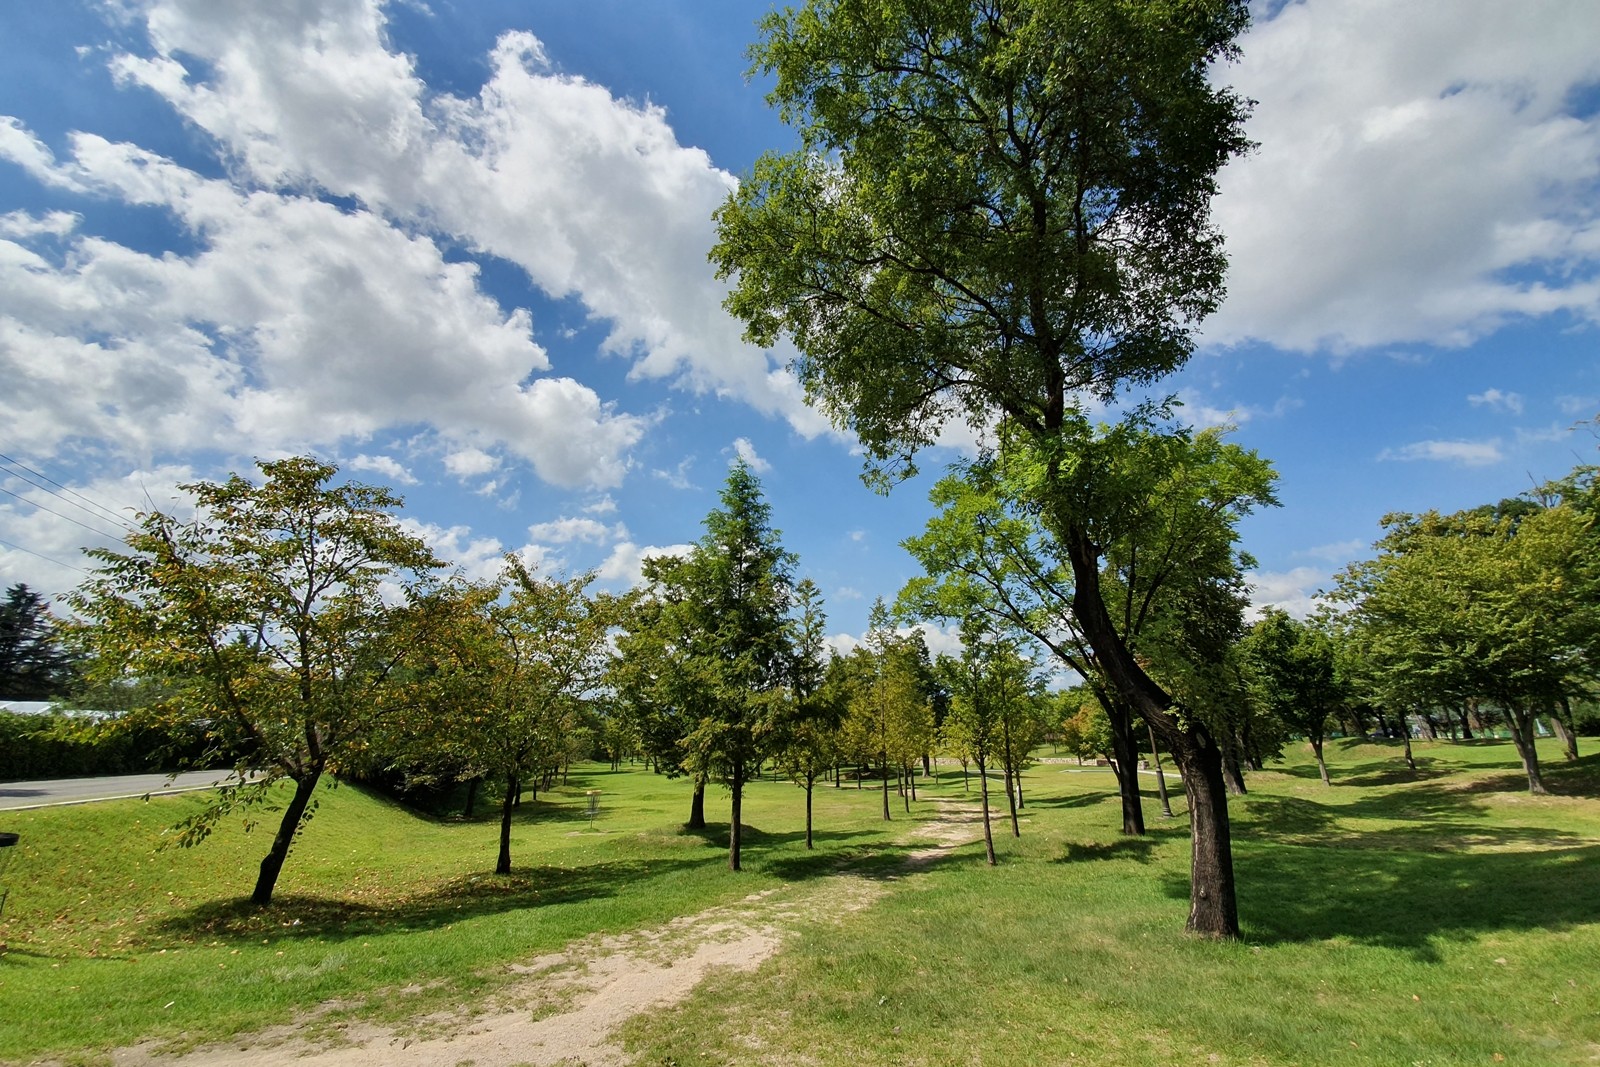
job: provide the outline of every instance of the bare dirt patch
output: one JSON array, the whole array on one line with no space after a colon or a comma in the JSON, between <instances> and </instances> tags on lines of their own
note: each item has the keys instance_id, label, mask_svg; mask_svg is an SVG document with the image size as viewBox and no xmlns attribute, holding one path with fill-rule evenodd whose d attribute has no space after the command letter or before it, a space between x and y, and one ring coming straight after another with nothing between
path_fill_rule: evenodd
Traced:
<instances>
[{"instance_id":1,"label":"bare dirt patch","mask_svg":"<svg viewBox=\"0 0 1600 1067\"><path fill-rule=\"evenodd\" d=\"M508 1067L525 1064L537 1067L624 1067L631 1059L611 1037L628 1018L682 1001L714 970L753 971L780 948L786 936L806 923L827 922L867 907L890 889L883 881L842 873L806 883L792 883L749 896L736 903L677 918L657 928L620 935L580 939L562 950L510 967L519 978L478 1008L420 1017L401 1029L358 1023L312 1038L310 1024L285 1026L175 1055L162 1054L158 1046L142 1045L113 1052L115 1067L274 1067L287 1063L302 1067ZM940 800L938 818L918 824L909 837L929 844L908 854L907 867L921 867L938 854L982 835L978 812L955 802Z\"/></svg>"}]
</instances>

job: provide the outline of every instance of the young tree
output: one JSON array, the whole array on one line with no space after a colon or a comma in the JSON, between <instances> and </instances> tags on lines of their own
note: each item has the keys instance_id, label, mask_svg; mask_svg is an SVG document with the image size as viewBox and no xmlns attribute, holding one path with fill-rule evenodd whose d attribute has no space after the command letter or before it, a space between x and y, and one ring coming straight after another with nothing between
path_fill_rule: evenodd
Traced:
<instances>
[{"instance_id":1,"label":"young tree","mask_svg":"<svg viewBox=\"0 0 1600 1067\"><path fill-rule=\"evenodd\" d=\"M508 556L500 584L467 592L455 602L461 613L417 663L434 682L436 716L422 720L422 730L412 730L411 747L427 750L453 749L476 773L495 777L503 783L497 874L511 874L511 831L513 811L525 788L548 785L571 757L574 739L588 744L580 708L602 685L609 649L609 633L620 617L621 601L607 594L591 595L592 572L565 579L534 576L516 556Z\"/></svg>"},{"instance_id":2,"label":"young tree","mask_svg":"<svg viewBox=\"0 0 1600 1067\"><path fill-rule=\"evenodd\" d=\"M100 672L167 682L174 695L154 707L179 723L205 722L213 736L244 753L236 769L240 776L259 775L253 784L218 793L208 810L188 822L182 843L197 843L231 809L265 801L274 782L287 777L295 787L258 875L251 901L267 905L292 842L313 809L312 796L321 775L355 754L398 697L397 668L406 652L431 636L429 612L423 609L426 574L442 565L421 540L403 531L392 514L402 502L388 490L354 483L330 485L338 469L308 456L258 463L264 481L258 485L236 474L223 483L197 482L182 487L195 501L196 515L187 521L157 511L141 515L123 550L93 549L96 572L67 599L84 621L76 630Z\"/></svg>"},{"instance_id":3,"label":"young tree","mask_svg":"<svg viewBox=\"0 0 1600 1067\"><path fill-rule=\"evenodd\" d=\"M1333 643L1327 634L1309 625L1298 622L1280 609L1269 608L1245 637L1245 653L1254 670L1256 686L1268 708L1292 731L1305 736L1313 751L1323 785L1332 785L1323 753L1326 731L1331 718L1344 701L1344 693L1336 675Z\"/></svg>"},{"instance_id":4,"label":"young tree","mask_svg":"<svg viewBox=\"0 0 1600 1067\"><path fill-rule=\"evenodd\" d=\"M888 791L890 773L895 773L905 783L920 756L931 748L933 737L933 717L919 659L926 652L919 633L913 638L897 633L881 598L872 607L865 647L856 649L857 685L850 703L846 734L877 765L882 775L882 819L891 819ZM906 808L909 812L909 784L902 784Z\"/></svg>"},{"instance_id":5,"label":"young tree","mask_svg":"<svg viewBox=\"0 0 1600 1067\"><path fill-rule=\"evenodd\" d=\"M721 506L707 514L704 534L687 558L652 560L645 573L652 582L646 626L622 651L645 654L643 698L657 707L682 712L682 730L678 735L683 767L696 777L697 786L716 777L726 781L731 793L729 869L741 870L743 787L771 746L790 663L788 616L793 596L795 556L783 549L755 473L741 460L734 463L720 497Z\"/></svg>"},{"instance_id":6,"label":"young tree","mask_svg":"<svg viewBox=\"0 0 1600 1067\"><path fill-rule=\"evenodd\" d=\"M62 642L54 619L44 598L24 583L9 587L0 608L0 698L14 700L44 700L64 695L77 676L72 657Z\"/></svg>"},{"instance_id":7,"label":"young tree","mask_svg":"<svg viewBox=\"0 0 1600 1067\"><path fill-rule=\"evenodd\" d=\"M806 849L813 849L813 792L816 780L836 765L840 746L839 734L843 708L825 685L829 662L826 640L826 616L822 607L820 590L809 577L795 586L795 615L790 621L787 701L783 704L777 727L777 761L786 774L805 789L806 829Z\"/></svg>"}]
</instances>

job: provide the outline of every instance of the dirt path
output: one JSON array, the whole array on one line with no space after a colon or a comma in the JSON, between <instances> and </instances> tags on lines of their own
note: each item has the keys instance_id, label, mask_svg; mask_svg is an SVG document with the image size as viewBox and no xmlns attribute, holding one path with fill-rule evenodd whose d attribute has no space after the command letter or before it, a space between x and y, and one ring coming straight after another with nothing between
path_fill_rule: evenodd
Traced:
<instances>
[{"instance_id":1,"label":"dirt path","mask_svg":"<svg viewBox=\"0 0 1600 1067\"><path fill-rule=\"evenodd\" d=\"M469 1062L475 1067L551 1066L622 1067L631 1061L612 1036L621 1024L636 1015L682 1001L716 967L751 972L778 950L786 936L805 923L831 921L869 906L890 889L883 881L840 873L808 883L791 883L648 930L612 937L586 937L560 951L510 968L521 977L477 1010L428 1016L399 1029L361 1023L313 1040L311 1025L290 1026L173 1056L161 1055L152 1047L140 1046L113 1053L115 1067L263 1067L288 1063L301 1067L452 1067ZM908 836L931 844L908 854L907 866L919 867L946 850L982 835L977 813L950 801L939 800L940 817L917 825Z\"/></svg>"}]
</instances>

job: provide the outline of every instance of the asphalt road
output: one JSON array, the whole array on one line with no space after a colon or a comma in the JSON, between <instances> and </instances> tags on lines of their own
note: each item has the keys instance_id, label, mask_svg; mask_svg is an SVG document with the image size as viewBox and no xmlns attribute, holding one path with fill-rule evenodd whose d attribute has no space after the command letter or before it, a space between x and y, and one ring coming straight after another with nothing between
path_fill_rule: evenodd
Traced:
<instances>
[{"instance_id":1,"label":"asphalt road","mask_svg":"<svg viewBox=\"0 0 1600 1067\"><path fill-rule=\"evenodd\" d=\"M228 768L181 773L174 778L165 773L0 783L0 810L12 810L61 805L86 803L100 800L142 797L146 795L161 795L214 788L230 776Z\"/></svg>"}]
</instances>

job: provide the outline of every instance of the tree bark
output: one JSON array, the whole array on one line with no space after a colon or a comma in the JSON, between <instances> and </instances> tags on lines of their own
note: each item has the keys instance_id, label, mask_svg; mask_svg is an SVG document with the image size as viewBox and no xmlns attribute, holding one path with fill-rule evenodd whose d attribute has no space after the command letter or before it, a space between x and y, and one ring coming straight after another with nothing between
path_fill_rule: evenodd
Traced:
<instances>
[{"instance_id":1,"label":"tree bark","mask_svg":"<svg viewBox=\"0 0 1600 1067\"><path fill-rule=\"evenodd\" d=\"M1576 761L1578 757L1576 734L1569 697L1563 693L1558 699L1560 710L1552 713L1550 717L1555 730L1563 745L1564 758L1568 761Z\"/></svg>"},{"instance_id":2,"label":"tree bark","mask_svg":"<svg viewBox=\"0 0 1600 1067\"><path fill-rule=\"evenodd\" d=\"M462 814L465 819L472 816L476 801L478 791L482 776L475 776L467 782L467 795Z\"/></svg>"},{"instance_id":3,"label":"tree bark","mask_svg":"<svg viewBox=\"0 0 1600 1067\"><path fill-rule=\"evenodd\" d=\"M891 821L888 778L889 774L889 768L886 753L882 760L882 785L881 789L882 797L882 820Z\"/></svg>"},{"instance_id":4,"label":"tree bark","mask_svg":"<svg viewBox=\"0 0 1600 1067\"><path fill-rule=\"evenodd\" d=\"M1084 527L1068 522L1059 524L1074 577L1073 612L1116 691L1153 727L1172 753L1179 768L1189 803L1191 827L1191 906L1186 928L1200 935L1215 938L1237 938L1240 934L1231 850L1231 837L1220 749L1203 722L1194 716L1180 718L1171 712L1172 699L1139 665L1117 632L1105 604L1099 581L1099 553Z\"/></svg>"},{"instance_id":5,"label":"tree bark","mask_svg":"<svg viewBox=\"0 0 1600 1067\"><path fill-rule=\"evenodd\" d=\"M689 830L704 829L706 825L704 807L704 798L706 783L703 777L696 775L694 779L694 789L691 802L691 810L689 819L686 825Z\"/></svg>"},{"instance_id":6,"label":"tree bark","mask_svg":"<svg viewBox=\"0 0 1600 1067\"><path fill-rule=\"evenodd\" d=\"M806 813L806 825L805 846L807 850L813 850L813 819L812 798L814 782L814 777L807 777L805 784L806 801L805 805Z\"/></svg>"},{"instance_id":7,"label":"tree bark","mask_svg":"<svg viewBox=\"0 0 1600 1067\"><path fill-rule=\"evenodd\" d=\"M976 762L980 777L981 801L987 862L991 866L996 866L997 862L993 839L990 810L987 774L984 758L980 755Z\"/></svg>"},{"instance_id":8,"label":"tree bark","mask_svg":"<svg viewBox=\"0 0 1600 1067\"><path fill-rule=\"evenodd\" d=\"M741 856L742 836L741 831L742 809L742 791L744 783L744 766L736 762L733 767L731 782L732 795L731 800L731 816L729 846L729 870L736 872L741 871Z\"/></svg>"},{"instance_id":9,"label":"tree bark","mask_svg":"<svg viewBox=\"0 0 1600 1067\"><path fill-rule=\"evenodd\" d=\"M507 875L511 874L511 855L510 846L512 814L519 800L521 790L516 777L512 776L508 781L505 795L502 804L502 812L499 841L499 851L495 870L496 874Z\"/></svg>"},{"instance_id":10,"label":"tree bark","mask_svg":"<svg viewBox=\"0 0 1600 1067\"><path fill-rule=\"evenodd\" d=\"M1134 738L1131 715L1125 707L1115 714L1108 709L1108 719L1111 725L1113 772L1118 785L1122 811L1122 833L1140 837L1147 832L1142 810L1142 799L1137 778L1137 748ZM1107 703L1116 705L1120 702L1113 698Z\"/></svg>"},{"instance_id":11,"label":"tree bark","mask_svg":"<svg viewBox=\"0 0 1600 1067\"><path fill-rule=\"evenodd\" d=\"M1473 740L1473 735L1469 720L1468 709L1466 705L1463 705L1456 710L1460 728L1460 735L1463 740Z\"/></svg>"},{"instance_id":12,"label":"tree bark","mask_svg":"<svg viewBox=\"0 0 1600 1067\"><path fill-rule=\"evenodd\" d=\"M253 905L264 907L271 903L277 880L322 772L320 765L312 769L306 777L295 779L295 790L267 854L260 863L258 879L251 898Z\"/></svg>"},{"instance_id":13,"label":"tree bark","mask_svg":"<svg viewBox=\"0 0 1600 1067\"><path fill-rule=\"evenodd\" d=\"M1014 837L1020 838L1020 830L1017 812L1017 807L1012 786L1012 769L1007 761L1004 771L1004 784L1008 802L1009 816Z\"/></svg>"},{"instance_id":14,"label":"tree bark","mask_svg":"<svg viewBox=\"0 0 1600 1067\"><path fill-rule=\"evenodd\" d=\"M1230 745L1222 744L1220 748L1224 786L1229 796L1246 796L1248 792L1235 748Z\"/></svg>"},{"instance_id":15,"label":"tree bark","mask_svg":"<svg viewBox=\"0 0 1600 1067\"><path fill-rule=\"evenodd\" d=\"M1547 795L1547 790L1542 780L1535 743L1536 734L1534 716L1524 707L1507 704L1507 716L1514 742L1528 779L1530 795Z\"/></svg>"},{"instance_id":16,"label":"tree bark","mask_svg":"<svg viewBox=\"0 0 1600 1067\"><path fill-rule=\"evenodd\" d=\"M1330 776L1324 759L1323 750L1324 743L1322 738L1318 737L1311 740L1311 744L1315 757L1322 783L1326 786L1331 786Z\"/></svg>"}]
</instances>

